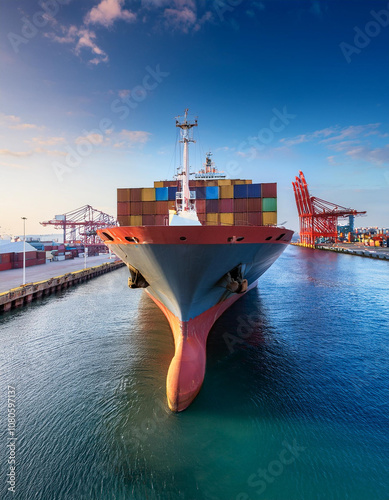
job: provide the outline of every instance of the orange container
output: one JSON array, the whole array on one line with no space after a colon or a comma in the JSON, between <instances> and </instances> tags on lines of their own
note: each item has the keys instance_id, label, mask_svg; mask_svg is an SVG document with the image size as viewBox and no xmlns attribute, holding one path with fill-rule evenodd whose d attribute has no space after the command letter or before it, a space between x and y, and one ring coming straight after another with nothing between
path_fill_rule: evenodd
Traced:
<instances>
[{"instance_id":1,"label":"orange container","mask_svg":"<svg viewBox=\"0 0 389 500\"><path fill-rule=\"evenodd\" d=\"M118 221L120 226L127 226L131 225L130 220L130 216L118 216Z\"/></svg>"},{"instance_id":2,"label":"orange container","mask_svg":"<svg viewBox=\"0 0 389 500\"><path fill-rule=\"evenodd\" d=\"M155 213L159 215L168 215L169 207L169 202L167 201L157 201L155 202L156 206L155 209Z\"/></svg>"},{"instance_id":3,"label":"orange container","mask_svg":"<svg viewBox=\"0 0 389 500\"><path fill-rule=\"evenodd\" d=\"M143 201L142 204L142 215L155 215L156 213L156 203L158 202L152 201Z\"/></svg>"},{"instance_id":4,"label":"orange container","mask_svg":"<svg viewBox=\"0 0 389 500\"><path fill-rule=\"evenodd\" d=\"M130 189L124 188L118 188L117 191L117 201L119 202L123 202L130 201Z\"/></svg>"},{"instance_id":5,"label":"orange container","mask_svg":"<svg viewBox=\"0 0 389 500\"><path fill-rule=\"evenodd\" d=\"M141 195L142 197L141 191L142 193L142 189L140 188L133 188L129 190L130 192L130 201L140 201L142 200Z\"/></svg>"}]
</instances>

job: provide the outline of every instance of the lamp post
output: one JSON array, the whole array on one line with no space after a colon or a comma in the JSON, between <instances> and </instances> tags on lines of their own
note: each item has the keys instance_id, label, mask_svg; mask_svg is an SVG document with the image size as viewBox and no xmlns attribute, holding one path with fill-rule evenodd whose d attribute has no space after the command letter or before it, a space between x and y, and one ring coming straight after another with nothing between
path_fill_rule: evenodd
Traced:
<instances>
[{"instance_id":1,"label":"lamp post","mask_svg":"<svg viewBox=\"0 0 389 500\"><path fill-rule=\"evenodd\" d=\"M27 218L25 217L21 217L23 220L24 237L23 240L24 244L23 245L23 284L24 286L26 281L25 276L25 256L26 252L25 251L26 245L26 241L25 226Z\"/></svg>"}]
</instances>

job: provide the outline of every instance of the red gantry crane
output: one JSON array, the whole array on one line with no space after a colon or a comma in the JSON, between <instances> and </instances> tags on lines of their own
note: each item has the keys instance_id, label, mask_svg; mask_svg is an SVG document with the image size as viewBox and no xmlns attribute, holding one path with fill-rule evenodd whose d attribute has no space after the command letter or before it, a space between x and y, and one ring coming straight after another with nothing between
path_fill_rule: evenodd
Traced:
<instances>
[{"instance_id":1,"label":"red gantry crane","mask_svg":"<svg viewBox=\"0 0 389 500\"><path fill-rule=\"evenodd\" d=\"M326 238L338 242L338 232L337 228L338 222L338 218L366 214L366 211L361 212L353 209L344 207L321 199L314 196L310 196L305 178L303 172L299 170L299 177L295 177L295 182L292 182L299 216L300 228L300 242L305 246L314 248L317 238Z\"/></svg>"},{"instance_id":2,"label":"red gantry crane","mask_svg":"<svg viewBox=\"0 0 389 500\"><path fill-rule=\"evenodd\" d=\"M42 226L54 225L56 229L63 229L64 243L73 244L82 244L85 246L100 246L106 248L97 234L96 229L100 228L116 226L118 221L112 216L96 209L89 205L85 206L61 215L56 215L52 220L41 222Z\"/></svg>"}]
</instances>

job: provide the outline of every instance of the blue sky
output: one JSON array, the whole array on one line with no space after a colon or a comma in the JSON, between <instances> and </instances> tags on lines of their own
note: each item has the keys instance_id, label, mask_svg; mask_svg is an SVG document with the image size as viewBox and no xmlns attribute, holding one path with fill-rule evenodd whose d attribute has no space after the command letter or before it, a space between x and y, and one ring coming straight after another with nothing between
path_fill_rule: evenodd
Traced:
<instances>
[{"instance_id":1,"label":"blue sky","mask_svg":"<svg viewBox=\"0 0 389 500\"><path fill-rule=\"evenodd\" d=\"M191 166L198 169L210 149L218 166L231 177L251 178L255 182L278 182L279 220L297 231L298 221L291 182L301 168L314 195L342 205L369 212L356 222L358 226L389 226L389 5L387 1L289 0L218 0L212 1L196 0L42 0L2 0L0 8L1 43L0 142L1 191L0 204L0 233L21 234L23 216L28 217L27 233L53 232L40 226L39 222L87 204L116 216L116 188L151 186L154 180L171 178L174 172L176 133L174 118L187 108L199 121L196 147L191 151Z\"/></svg>"}]
</instances>

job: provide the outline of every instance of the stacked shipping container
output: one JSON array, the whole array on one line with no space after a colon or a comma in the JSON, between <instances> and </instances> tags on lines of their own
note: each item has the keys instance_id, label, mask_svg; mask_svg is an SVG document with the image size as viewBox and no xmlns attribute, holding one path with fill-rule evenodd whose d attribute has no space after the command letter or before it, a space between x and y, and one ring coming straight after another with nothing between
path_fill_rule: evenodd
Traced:
<instances>
[{"instance_id":1,"label":"stacked shipping container","mask_svg":"<svg viewBox=\"0 0 389 500\"><path fill-rule=\"evenodd\" d=\"M277 225L277 183L271 183L253 184L251 180L232 179L221 179L208 181L190 181L190 189L196 192L196 207L200 223L207 225ZM121 226L156 225L167 225L169 210L174 210L177 187L177 181L159 181L154 183L154 188L133 188L117 190L117 218Z\"/></svg>"}]
</instances>

